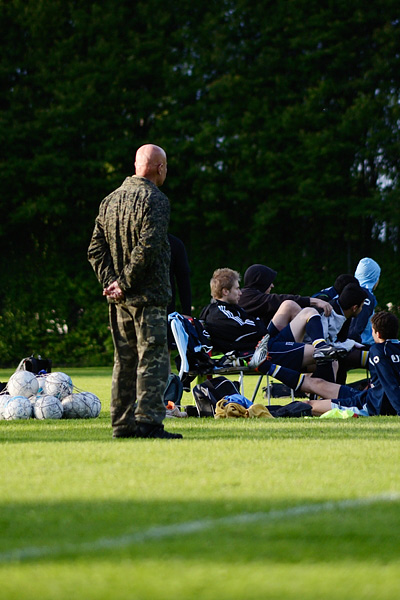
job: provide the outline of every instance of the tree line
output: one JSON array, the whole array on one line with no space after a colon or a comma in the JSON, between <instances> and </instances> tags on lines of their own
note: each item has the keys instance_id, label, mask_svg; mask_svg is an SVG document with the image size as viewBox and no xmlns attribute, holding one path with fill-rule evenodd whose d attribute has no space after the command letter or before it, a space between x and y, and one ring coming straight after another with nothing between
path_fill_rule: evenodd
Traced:
<instances>
[{"instance_id":1,"label":"tree line","mask_svg":"<svg viewBox=\"0 0 400 600\"><path fill-rule=\"evenodd\" d=\"M338 273L353 272L361 257L370 255L383 267L377 294L379 306L400 305L399 259L399 89L400 27L396 2L387 0L377 3L282 0L255 5L247 0L211 0L194 4L180 0L168 7L156 0L138 1L9 0L0 2L2 43L0 127L2 138L0 165L3 198L0 207L0 259L3 287L0 303L0 366L13 365L32 352L46 354L59 364L94 365L111 363L112 347L107 325L107 308L85 255L100 200L133 173L134 153L141 144L151 142L164 147L168 155L168 176L163 189L171 201L171 231L185 242L191 266L195 315L209 299L209 279L215 267L228 266L243 272L252 263L263 263L277 269L276 292L311 294L333 282Z\"/></svg>"}]
</instances>

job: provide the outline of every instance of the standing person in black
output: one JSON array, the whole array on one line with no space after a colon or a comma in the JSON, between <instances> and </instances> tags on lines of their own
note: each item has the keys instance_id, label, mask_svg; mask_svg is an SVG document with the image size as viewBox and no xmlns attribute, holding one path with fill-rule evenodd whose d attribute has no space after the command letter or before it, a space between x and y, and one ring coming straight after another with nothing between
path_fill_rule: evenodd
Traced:
<instances>
[{"instance_id":1,"label":"standing person in black","mask_svg":"<svg viewBox=\"0 0 400 600\"><path fill-rule=\"evenodd\" d=\"M180 306L180 311L183 316L190 318L192 307L192 299L190 279L190 268L186 249L182 241L177 237L168 232L168 238L171 250L170 275L170 281L172 294L172 298L167 310L168 314L176 311L176 292L178 291Z\"/></svg>"}]
</instances>

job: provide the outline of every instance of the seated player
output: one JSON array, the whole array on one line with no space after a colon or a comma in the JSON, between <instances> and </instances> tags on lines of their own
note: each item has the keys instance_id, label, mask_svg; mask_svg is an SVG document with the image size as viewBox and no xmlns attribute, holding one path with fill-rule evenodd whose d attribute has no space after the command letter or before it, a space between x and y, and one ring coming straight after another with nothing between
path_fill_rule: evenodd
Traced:
<instances>
[{"instance_id":1,"label":"seated player","mask_svg":"<svg viewBox=\"0 0 400 600\"><path fill-rule=\"evenodd\" d=\"M336 279L333 286L328 287L321 290L313 295L312 298L319 298L324 300L328 302L337 298L340 294L344 287L350 283L359 283L357 279L354 275L348 274L340 274Z\"/></svg>"},{"instance_id":2,"label":"seated player","mask_svg":"<svg viewBox=\"0 0 400 600\"><path fill-rule=\"evenodd\" d=\"M353 357L353 362L358 361L352 368L365 366L368 353L358 349L352 350L356 346L360 346L355 341L347 339L351 319L357 316L362 309L363 303L366 297L366 291L357 284L351 283L344 287L339 297L331 301L332 311L329 316L321 315L323 333L321 337L338 352L339 347L343 348L343 358L350 351L358 355ZM308 320L317 314L314 308L308 308L301 310L290 301L284 301L267 328L271 338L267 341L270 353L274 351L276 342L302 341L316 345L316 339L311 337L307 331L307 327L315 326L312 321L308 325ZM335 381L336 375L336 369L330 363L322 367L320 366L315 376L319 376L330 381ZM322 361L326 357L323 349L316 349L312 357L318 361ZM297 310L298 317L293 318L293 314ZM292 307L291 315L287 305Z\"/></svg>"},{"instance_id":3,"label":"seated player","mask_svg":"<svg viewBox=\"0 0 400 600\"><path fill-rule=\"evenodd\" d=\"M204 322L215 348L223 352L236 351L242 351L252 354L259 340L268 333L268 328L262 320L249 315L238 304L241 293L239 285L240 275L231 269L223 268L215 271L210 282L212 302L201 311L200 318ZM288 300L283 303L277 314L276 327L280 329L280 318L290 321L284 339L275 338L270 350L276 362L300 371L305 370L313 370L315 366L314 354L318 351L318 356L325 360L334 360L337 356L337 349L326 344L323 334L321 317L317 310L310 307L302 310L295 302ZM306 330L313 344L305 344L301 341Z\"/></svg>"},{"instance_id":4,"label":"seated player","mask_svg":"<svg viewBox=\"0 0 400 600\"><path fill-rule=\"evenodd\" d=\"M345 286L338 297L330 301L335 314L343 314L346 318L341 328L337 333L337 337L332 337L328 332L327 337L328 342L333 342L337 345L342 345L348 349L348 354L344 357L339 359L338 371L335 377L337 383L345 384L348 370L362 368L368 368L368 348L362 344L357 340L352 339L350 332L353 323L364 309L364 303L368 297L366 289L360 286L356 278L354 283L350 283ZM325 373L321 375L325 379L332 380ZM332 320L329 317L327 321ZM324 324L324 316L322 319Z\"/></svg>"},{"instance_id":5,"label":"seated player","mask_svg":"<svg viewBox=\"0 0 400 600\"><path fill-rule=\"evenodd\" d=\"M308 400L312 407L312 415L318 416L334 408L349 409L360 416L393 415L400 415L400 342L398 338L399 321L393 313L382 311L373 315L371 320L374 343L370 348L369 357L369 366L371 378L369 388L362 391L358 391L351 387L307 376L273 363L265 344L260 344L253 356L253 366L260 372L275 377L293 389L320 396L322 400Z\"/></svg>"},{"instance_id":6,"label":"seated player","mask_svg":"<svg viewBox=\"0 0 400 600\"><path fill-rule=\"evenodd\" d=\"M332 308L332 314L328 317L322 316L322 320L325 334L328 340L333 343L338 343L346 345L347 349L350 349L357 345L355 341L349 339L349 329L353 320L359 315L363 308L364 303L367 296L366 290L361 287L357 282L352 282L343 287L338 297L330 301Z\"/></svg>"},{"instance_id":7,"label":"seated player","mask_svg":"<svg viewBox=\"0 0 400 600\"><path fill-rule=\"evenodd\" d=\"M359 261L358 265L355 272L355 276L362 287L366 289L368 296L364 304L363 309L356 319L352 323L350 330L350 337L368 346L373 343L372 329L371 324L371 318L374 312L377 302L374 292L379 284L381 269L379 265L371 258L365 257Z\"/></svg>"},{"instance_id":8,"label":"seated player","mask_svg":"<svg viewBox=\"0 0 400 600\"><path fill-rule=\"evenodd\" d=\"M269 323L285 300L290 300L297 304L300 308L313 307L323 310L326 315L330 315L330 307L328 303L319 298L313 298L290 294L281 294L271 293L277 273L269 267L261 264L254 264L247 269L244 276L244 283L241 296L239 300L239 304L246 312L254 317L259 317L268 325Z\"/></svg>"}]
</instances>

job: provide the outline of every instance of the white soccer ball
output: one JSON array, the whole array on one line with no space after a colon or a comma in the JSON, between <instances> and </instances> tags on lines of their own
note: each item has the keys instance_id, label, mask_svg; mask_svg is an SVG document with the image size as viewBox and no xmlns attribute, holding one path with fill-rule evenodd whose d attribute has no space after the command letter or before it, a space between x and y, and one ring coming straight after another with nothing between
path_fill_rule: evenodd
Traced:
<instances>
[{"instance_id":1,"label":"white soccer ball","mask_svg":"<svg viewBox=\"0 0 400 600\"><path fill-rule=\"evenodd\" d=\"M46 376L43 382L43 395L47 395L54 396L61 400L72 393L73 387L71 377L64 373L60 372L54 372Z\"/></svg>"},{"instance_id":2,"label":"white soccer ball","mask_svg":"<svg viewBox=\"0 0 400 600\"><path fill-rule=\"evenodd\" d=\"M64 414L63 412L64 418L71 419L85 418L87 410L86 404L84 403L80 393L72 393L62 399L63 408Z\"/></svg>"},{"instance_id":3,"label":"white soccer ball","mask_svg":"<svg viewBox=\"0 0 400 600\"><path fill-rule=\"evenodd\" d=\"M44 396L37 396L35 402L33 406L33 411L34 417L41 420L46 419L60 419L63 414L63 406L61 400L54 396L46 395Z\"/></svg>"},{"instance_id":4,"label":"white soccer ball","mask_svg":"<svg viewBox=\"0 0 400 600\"><path fill-rule=\"evenodd\" d=\"M88 408L88 418L96 418L99 416L101 409L101 403L98 397L94 394L90 392L81 392L80 394L83 400Z\"/></svg>"},{"instance_id":5,"label":"white soccer ball","mask_svg":"<svg viewBox=\"0 0 400 600\"><path fill-rule=\"evenodd\" d=\"M0 394L0 419L5 419L4 412L5 406L8 401L12 397L8 394Z\"/></svg>"},{"instance_id":6,"label":"white soccer ball","mask_svg":"<svg viewBox=\"0 0 400 600\"><path fill-rule=\"evenodd\" d=\"M28 398L33 395L37 393L39 385L36 376L32 373L28 371L21 370L17 371L11 376L7 385L7 389L8 393L12 396L24 396Z\"/></svg>"},{"instance_id":7,"label":"white soccer ball","mask_svg":"<svg viewBox=\"0 0 400 600\"><path fill-rule=\"evenodd\" d=\"M11 397L6 404L4 410L4 418L7 420L30 419L32 415L32 407L30 402L28 398L24 396L20 395Z\"/></svg>"},{"instance_id":8,"label":"white soccer ball","mask_svg":"<svg viewBox=\"0 0 400 600\"><path fill-rule=\"evenodd\" d=\"M64 411L64 418L70 419L89 418L97 417L100 411L101 405L99 400L95 395L88 392L72 393L62 400Z\"/></svg>"}]
</instances>

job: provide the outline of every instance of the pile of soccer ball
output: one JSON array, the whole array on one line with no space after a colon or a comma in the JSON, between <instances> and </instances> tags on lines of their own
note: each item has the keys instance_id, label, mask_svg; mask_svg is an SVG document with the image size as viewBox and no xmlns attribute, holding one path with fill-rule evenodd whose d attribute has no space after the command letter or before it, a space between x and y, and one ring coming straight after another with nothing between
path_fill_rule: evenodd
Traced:
<instances>
[{"instance_id":1,"label":"pile of soccer ball","mask_svg":"<svg viewBox=\"0 0 400 600\"><path fill-rule=\"evenodd\" d=\"M12 420L19 419L28 419L32 417L39 419L56 419L65 418L69 419L88 418L97 418L101 409L101 402L95 394L88 392L75 392L71 377L64 373L58 372L42 375L36 375L28 371L18 370L10 377L5 393L0 394L0 419Z\"/></svg>"}]
</instances>

